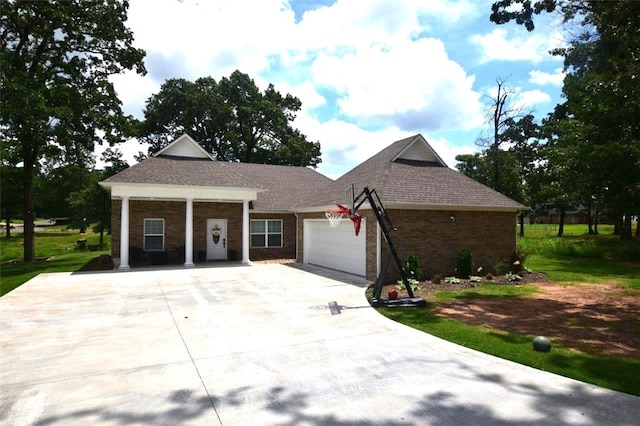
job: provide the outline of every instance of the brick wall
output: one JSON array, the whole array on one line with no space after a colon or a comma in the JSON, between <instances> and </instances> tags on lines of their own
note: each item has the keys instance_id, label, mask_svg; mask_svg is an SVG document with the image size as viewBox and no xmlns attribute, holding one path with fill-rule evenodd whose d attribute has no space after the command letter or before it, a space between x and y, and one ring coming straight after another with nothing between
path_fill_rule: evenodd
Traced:
<instances>
[{"instance_id":1,"label":"brick wall","mask_svg":"<svg viewBox=\"0 0 640 426\"><path fill-rule=\"evenodd\" d=\"M198 259L200 251L206 256L206 241L207 237L206 233L207 219L227 219L227 255L230 260L234 252L238 261L242 259L242 219L243 205L239 203L194 202L193 211L193 229L194 251L194 261ZM184 232L180 240L184 241ZM182 202L183 209L185 209L185 203Z\"/></svg>"},{"instance_id":2,"label":"brick wall","mask_svg":"<svg viewBox=\"0 0 640 426\"><path fill-rule=\"evenodd\" d=\"M397 210L387 209L389 216L398 230L390 234L401 261L404 262L409 254L413 253L417 255L420 261L422 270L426 277L439 273L445 275L454 275L459 252L466 247L472 251L475 265L487 268L500 262L508 261L516 246L515 213L509 212ZM366 241L366 278L373 281L377 278L376 236L377 222L371 210L361 210L359 213L367 220ZM317 219L324 218L324 213L307 213L298 215L298 262L304 262L303 219ZM392 261L388 271L388 280L393 281L400 277ZM388 252L387 245L381 237L382 250L381 261L385 260ZM454 221L450 220L451 215L456 216Z\"/></svg>"},{"instance_id":3,"label":"brick wall","mask_svg":"<svg viewBox=\"0 0 640 426\"><path fill-rule=\"evenodd\" d=\"M186 201L168 201L130 200L129 205L130 250L143 249L144 218L161 218L165 220L165 251L173 254L173 261L178 262L183 261L184 246L186 205ZM236 254L236 260L242 260L242 219L243 205L238 203L193 202L193 225L194 261L197 261L201 252L206 253L206 225L207 219L227 219L227 245L229 260ZM251 214L249 218L278 219L283 219L283 247L267 249L250 249L250 258L255 260L285 258L294 258L296 238L295 215L291 214ZM111 220L112 232L111 246L113 258L120 258L120 222L121 200L112 200L112 216Z\"/></svg>"},{"instance_id":4,"label":"brick wall","mask_svg":"<svg viewBox=\"0 0 640 426\"><path fill-rule=\"evenodd\" d=\"M516 214L512 212L394 210L387 211L398 231L391 234L399 256L403 263L411 252L418 255L424 276L429 277L435 274L454 275L458 256L462 249L471 249L476 267L482 266L485 270L498 263L508 261L516 248ZM389 279L398 279L399 275L393 266L389 268ZM387 253L386 244L383 244L383 257ZM456 220L450 220L452 215Z\"/></svg>"},{"instance_id":5,"label":"brick wall","mask_svg":"<svg viewBox=\"0 0 640 426\"><path fill-rule=\"evenodd\" d=\"M279 259L293 259L296 255L296 218L294 214L269 214L261 213L259 214L251 214L250 219L279 219L283 221L282 228L283 232L282 239L282 248L250 248L250 260L256 260Z\"/></svg>"}]
</instances>

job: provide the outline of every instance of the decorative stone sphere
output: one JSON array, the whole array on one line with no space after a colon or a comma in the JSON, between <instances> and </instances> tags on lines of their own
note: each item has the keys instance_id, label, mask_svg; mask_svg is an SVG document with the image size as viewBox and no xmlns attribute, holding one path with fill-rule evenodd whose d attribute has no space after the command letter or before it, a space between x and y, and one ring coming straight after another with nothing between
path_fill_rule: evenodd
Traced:
<instances>
[{"instance_id":1,"label":"decorative stone sphere","mask_svg":"<svg viewBox=\"0 0 640 426\"><path fill-rule=\"evenodd\" d=\"M533 346L534 350L541 352L548 352L551 350L551 346L552 346L550 341L547 337L543 336L538 336L533 339Z\"/></svg>"}]
</instances>

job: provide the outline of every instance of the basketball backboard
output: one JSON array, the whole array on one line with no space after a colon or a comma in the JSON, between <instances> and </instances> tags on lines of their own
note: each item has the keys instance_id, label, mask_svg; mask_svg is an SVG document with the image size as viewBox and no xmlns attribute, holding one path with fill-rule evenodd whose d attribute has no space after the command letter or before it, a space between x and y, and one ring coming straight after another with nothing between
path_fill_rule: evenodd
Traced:
<instances>
[{"instance_id":1,"label":"basketball backboard","mask_svg":"<svg viewBox=\"0 0 640 426\"><path fill-rule=\"evenodd\" d=\"M350 212L351 217L355 216L357 212L353 210L355 209L355 203L354 184L349 184L346 190L345 197L345 206Z\"/></svg>"}]
</instances>

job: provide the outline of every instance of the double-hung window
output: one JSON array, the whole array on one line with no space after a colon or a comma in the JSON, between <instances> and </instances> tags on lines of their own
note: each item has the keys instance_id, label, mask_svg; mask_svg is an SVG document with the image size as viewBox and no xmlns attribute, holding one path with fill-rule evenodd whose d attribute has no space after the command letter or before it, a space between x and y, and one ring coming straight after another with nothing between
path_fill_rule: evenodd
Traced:
<instances>
[{"instance_id":1,"label":"double-hung window","mask_svg":"<svg viewBox=\"0 0 640 426\"><path fill-rule=\"evenodd\" d=\"M251 247L256 248L271 248L282 247L282 220L270 219L257 219L251 221Z\"/></svg>"},{"instance_id":2,"label":"double-hung window","mask_svg":"<svg viewBox=\"0 0 640 426\"><path fill-rule=\"evenodd\" d=\"M164 251L164 219L144 219L144 251Z\"/></svg>"}]
</instances>

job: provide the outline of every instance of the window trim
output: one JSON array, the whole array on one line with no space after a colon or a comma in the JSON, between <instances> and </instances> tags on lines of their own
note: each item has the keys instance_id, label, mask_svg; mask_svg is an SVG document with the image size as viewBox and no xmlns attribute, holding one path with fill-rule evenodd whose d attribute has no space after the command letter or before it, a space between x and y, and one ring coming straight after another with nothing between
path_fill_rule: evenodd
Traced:
<instances>
[{"instance_id":1,"label":"window trim","mask_svg":"<svg viewBox=\"0 0 640 426\"><path fill-rule=\"evenodd\" d=\"M147 252L160 252L164 251L165 245L165 218L144 218L143 223L143 250ZM162 221L162 234L146 234L146 225L147 221ZM153 237L158 237L158 236L162 237L162 247L159 249L147 249L147 241L146 239L148 236Z\"/></svg>"},{"instance_id":2,"label":"window trim","mask_svg":"<svg viewBox=\"0 0 640 426\"><path fill-rule=\"evenodd\" d=\"M264 222L264 232L253 232L253 228L250 224L250 248L263 249L269 249L282 248L284 240L284 228L283 219L251 219L251 223L256 222ZM253 235L259 235L264 236L265 242L265 246L255 246L253 243ZM273 245L269 245L269 235L280 235L280 245L277 246ZM269 222L280 222L280 232L269 232Z\"/></svg>"}]
</instances>

